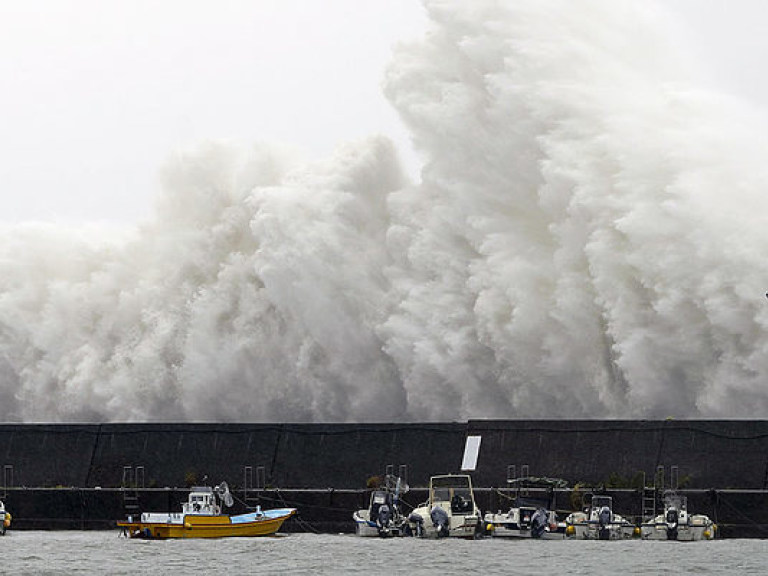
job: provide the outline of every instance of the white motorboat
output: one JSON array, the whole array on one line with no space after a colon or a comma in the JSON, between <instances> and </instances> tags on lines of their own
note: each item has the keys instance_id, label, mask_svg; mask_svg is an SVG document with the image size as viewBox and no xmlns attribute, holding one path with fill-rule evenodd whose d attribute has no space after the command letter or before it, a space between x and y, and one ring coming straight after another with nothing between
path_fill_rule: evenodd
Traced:
<instances>
[{"instance_id":1,"label":"white motorboat","mask_svg":"<svg viewBox=\"0 0 768 576\"><path fill-rule=\"evenodd\" d=\"M585 511L572 513L566 519L566 528L565 533L567 538L594 540L615 540L628 539L638 535L638 529L628 520L614 512L612 498L604 495L594 495Z\"/></svg>"},{"instance_id":2,"label":"white motorboat","mask_svg":"<svg viewBox=\"0 0 768 576\"><path fill-rule=\"evenodd\" d=\"M558 523L554 507L554 487L566 487L566 481L557 479L527 477L508 480L509 486L515 490L512 507L506 512L486 513L483 522L485 534L495 537L510 538L558 539L565 539L565 523Z\"/></svg>"},{"instance_id":3,"label":"white motorboat","mask_svg":"<svg viewBox=\"0 0 768 576\"><path fill-rule=\"evenodd\" d=\"M481 525L481 513L475 502L470 475L450 475L434 476L430 478L428 500L414 509L407 519L408 530L415 536L436 538L449 537L473 538L479 533Z\"/></svg>"},{"instance_id":4,"label":"white motorboat","mask_svg":"<svg viewBox=\"0 0 768 576\"><path fill-rule=\"evenodd\" d=\"M670 540L687 541L710 540L715 538L716 526L708 516L699 514L690 514L687 507L687 497L671 490L664 494L664 512L641 524L641 538L647 540Z\"/></svg>"},{"instance_id":5,"label":"white motorboat","mask_svg":"<svg viewBox=\"0 0 768 576\"><path fill-rule=\"evenodd\" d=\"M356 535L366 537L385 537L406 535L406 518L400 513L399 496L409 490L407 484L399 478L387 475L382 486L372 491L368 508L359 510L353 513L353 517L356 527Z\"/></svg>"}]
</instances>

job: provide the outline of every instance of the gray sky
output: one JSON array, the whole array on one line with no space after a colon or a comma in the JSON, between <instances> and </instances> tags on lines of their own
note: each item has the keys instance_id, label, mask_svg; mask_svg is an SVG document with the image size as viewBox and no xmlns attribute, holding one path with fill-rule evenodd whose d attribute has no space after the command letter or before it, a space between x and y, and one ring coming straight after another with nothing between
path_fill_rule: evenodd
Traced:
<instances>
[{"instance_id":1,"label":"gray sky","mask_svg":"<svg viewBox=\"0 0 768 576\"><path fill-rule=\"evenodd\" d=\"M418 37L425 28L424 11L417 0L0 0L0 223L40 220L68 223L107 222L129 224L149 218L158 185L158 169L171 153L214 139L243 143L262 142L292 145L315 157L325 155L341 142L381 132L397 141L410 172L416 173L418 162L409 149L407 133L381 92L382 77L394 42ZM764 32L768 18L768 3L756 0L667 0L666 4L690 25L690 38L684 41L709 76L709 87L738 94L765 108L768 92L761 70L768 45Z\"/></svg>"}]
</instances>

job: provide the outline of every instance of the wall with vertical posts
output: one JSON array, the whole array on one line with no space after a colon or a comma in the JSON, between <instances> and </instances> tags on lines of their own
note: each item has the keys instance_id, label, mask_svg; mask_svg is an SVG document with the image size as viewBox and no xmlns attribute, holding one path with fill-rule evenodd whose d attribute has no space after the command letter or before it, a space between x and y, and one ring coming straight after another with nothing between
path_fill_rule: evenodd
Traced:
<instances>
[{"instance_id":1,"label":"wall with vertical posts","mask_svg":"<svg viewBox=\"0 0 768 576\"><path fill-rule=\"evenodd\" d=\"M321 488L352 489L365 488L367 480L388 470L406 476L412 486L425 486L430 475L458 471L467 435L482 436L474 481L477 486L503 487L513 465L520 474L525 466L531 475L563 478L573 483L637 483L638 473L645 473L649 484L657 468L676 466L680 487L768 489L768 421L534 421L512 420L421 424L188 424L0 425L0 465L3 469L3 486L28 487L183 487L202 482L215 483L225 480L234 488Z\"/></svg>"},{"instance_id":2,"label":"wall with vertical posts","mask_svg":"<svg viewBox=\"0 0 768 576\"><path fill-rule=\"evenodd\" d=\"M374 477L390 473L404 477L413 490L404 499L414 506L424 494L429 475L458 472L467 435L482 437L476 468L471 474L483 510L504 508L507 478L529 475L564 478L572 487L558 496L558 506L567 510L583 491L606 490L631 515L641 515L646 504L644 486L681 487L697 511L714 516L733 534L768 535L768 421L486 421L458 423L366 424L186 424L0 425L0 461L3 499L14 515L16 527L105 527L129 510L177 510L191 484L228 482L241 507L257 505L292 505L300 508L302 521L286 529L349 530L352 509L366 505L366 486Z\"/></svg>"}]
</instances>

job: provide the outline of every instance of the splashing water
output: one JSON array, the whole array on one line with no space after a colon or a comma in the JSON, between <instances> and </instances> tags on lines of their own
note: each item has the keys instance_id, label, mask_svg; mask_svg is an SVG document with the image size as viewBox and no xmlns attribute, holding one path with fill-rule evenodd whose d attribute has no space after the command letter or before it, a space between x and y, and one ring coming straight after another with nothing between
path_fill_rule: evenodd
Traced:
<instances>
[{"instance_id":1,"label":"splashing water","mask_svg":"<svg viewBox=\"0 0 768 576\"><path fill-rule=\"evenodd\" d=\"M4 229L0 246L0 418L25 421L221 420L226 421L369 421L536 417L756 417L768 410L768 301L768 264L760 252L768 243L765 142L747 105L694 89L693 71L675 59L674 28L664 13L645 2L529 0L512 3L427 1L431 29L421 42L399 46L386 76L385 92L409 128L425 163L419 183L407 184L392 144L381 137L345 145L327 162L303 166L273 149L234 150L213 144L167 163L155 219L128 238L112 240L40 224Z\"/></svg>"}]
</instances>

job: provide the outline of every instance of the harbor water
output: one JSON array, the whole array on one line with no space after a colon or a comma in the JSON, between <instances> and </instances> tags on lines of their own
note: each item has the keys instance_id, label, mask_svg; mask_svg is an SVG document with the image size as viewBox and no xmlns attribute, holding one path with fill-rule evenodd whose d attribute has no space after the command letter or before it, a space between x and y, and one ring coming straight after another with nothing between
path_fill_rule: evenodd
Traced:
<instances>
[{"instance_id":1,"label":"harbor water","mask_svg":"<svg viewBox=\"0 0 768 576\"><path fill-rule=\"evenodd\" d=\"M130 574L238 574L344 575L377 574L484 574L527 575L531 574L608 575L724 574L739 575L768 573L768 557L763 539L729 539L694 543L638 541L634 540L617 542L504 540L500 539L464 540L381 539L329 534L285 534L272 537L239 539L143 541L118 537L119 531L12 531L0 539L0 572L13 575Z\"/></svg>"}]
</instances>

